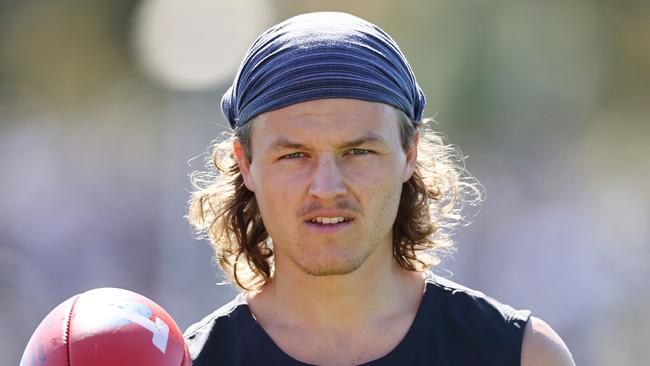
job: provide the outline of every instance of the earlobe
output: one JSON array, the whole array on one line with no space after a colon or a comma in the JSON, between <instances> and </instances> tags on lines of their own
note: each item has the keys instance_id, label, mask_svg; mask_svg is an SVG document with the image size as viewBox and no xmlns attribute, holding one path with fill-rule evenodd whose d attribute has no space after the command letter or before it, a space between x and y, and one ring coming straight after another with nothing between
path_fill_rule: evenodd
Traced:
<instances>
[{"instance_id":1,"label":"earlobe","mask_svg":"<svg viewBox=\"0 0 650 366\"><path fill-rule=\"evenodd\" d=\"M235 139L232 146L235 157L244 181L245 186L252 192L254 192L254 186L252 177L250 171L251 166L251 162L242 145L239 140Z\"/></svg>"},{"instance_id":2,"label":"earlobe","mask_svg":"<svg viewBox=\"0 0 650 366\"><path fill-rule=\"evenodd\" d=\"M416 131L414 135L409 149L406 156L406 163L403 182L407 182L412 176L417 166L417 157L419 137L419 131Z\"/></svg>"}]
</instances>

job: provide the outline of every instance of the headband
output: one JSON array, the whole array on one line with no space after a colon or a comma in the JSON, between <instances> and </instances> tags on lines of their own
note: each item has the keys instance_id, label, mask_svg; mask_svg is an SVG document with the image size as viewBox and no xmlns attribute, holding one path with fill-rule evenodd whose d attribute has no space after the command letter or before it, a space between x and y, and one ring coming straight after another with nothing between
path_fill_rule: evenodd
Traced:
<instances>
[{"instance_id":1,"label":"headband","mask_svg":"<svg viewBox=\"0 0 650 366\"><path fill-rule=\"evenodd\" d=\"M388 104L402 111L413 120L421 120L426 100L405 57L391 37L376 25L349 14L336 12L321 12L298 15L274 26L260 35L247 52L232 85L223 95L221 106L224 115L232 128L240 127L259 114L306 101L329 98L349 98Z\"/></svg>"}]
</instances>

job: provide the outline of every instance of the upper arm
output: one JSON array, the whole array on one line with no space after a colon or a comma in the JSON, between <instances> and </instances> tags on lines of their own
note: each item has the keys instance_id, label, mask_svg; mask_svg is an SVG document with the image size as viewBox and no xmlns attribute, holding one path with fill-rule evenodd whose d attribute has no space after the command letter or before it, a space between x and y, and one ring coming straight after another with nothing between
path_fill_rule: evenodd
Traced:
<instances>
[{"instance_id":1,"label":"upper arm","mask_svg":"<svg viewBox=\"0 0 650 366\"><path fill-rule=\"evenodd\" d=\"M572 356L566 345L555 331L549 325L539 318L531 317L525 328L521 356L521 366L575 366Z\"/></svg>"}]
</instances>

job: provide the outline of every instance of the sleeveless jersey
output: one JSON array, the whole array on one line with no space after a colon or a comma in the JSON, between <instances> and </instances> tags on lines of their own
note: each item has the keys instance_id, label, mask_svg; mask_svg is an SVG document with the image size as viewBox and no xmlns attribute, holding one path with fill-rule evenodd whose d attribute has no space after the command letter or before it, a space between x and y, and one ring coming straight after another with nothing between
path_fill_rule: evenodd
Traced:
<instances>
[{"instance_id":1,"label":"sleeveless jersey","mask_svg":"<svg viewBox=\"0 0 650 366\"><path fill-rule=\"evenodd\" d=\"M438 366L457 365L490 365L507 366L520 364L522 342L525 326L530 316L530 311L514 309L478 291L472 290L428 272L424 294L412 324L401 342L385 356L364 364L365 366L396 365L434 365ZM279 365L284 366L309 365L292 358L281 350L256 321L242 294L232 301L187 329L184 336L189 348L194 366L239 365Z\"/></svg>"}]
</instances>

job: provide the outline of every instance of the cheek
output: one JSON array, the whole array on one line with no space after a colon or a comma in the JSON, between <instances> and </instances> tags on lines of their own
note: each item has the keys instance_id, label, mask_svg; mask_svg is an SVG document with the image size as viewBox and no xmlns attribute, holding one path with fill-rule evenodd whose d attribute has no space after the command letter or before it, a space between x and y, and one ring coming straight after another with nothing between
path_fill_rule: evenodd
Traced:
<instances>
[{"instance_id":1,"label":"cheek","mask_svg":"<svg viewBox=\"0 0 650 366\"><path fill-rule=\"evenodd\" d=\"M297 183L294 179L289 179L289 175L280 173L271 169L258 171L256 177L257 184L255 194L261 211L264 216L273 218L277 217L280 219L296 209L291 207L296 199L299 188ZM278 213L284 214L278 217ZM262 184L259 184L261 178Z\"/></svg>"},{"instance_id":2,"label":"cheek","mask_svg":"<svg viewBox=\"0 0 650 366\"><path fill-rule=\"evenodd\" d=\"M397 213L401 195L402 187L401 179L393 182L393 184L385 186L384 194L382 202L383 202L383 210L386 215L388 215L393 221Z\"/></svg>"},{"instance_id":3,"label":"cheek","mask_svg":"<svg viewBox=\"0 0 650 366\"><path fill-rule=\"evenodd\" d=\"M364 201L364 206L376 212L381 217L387 216L387 220L392 218L397 212L403 184L401 175L397 174L389 169L379 169L366 170L362 173L358 173L355 178L357 195Z\"/></svg>"}]
</instances>

